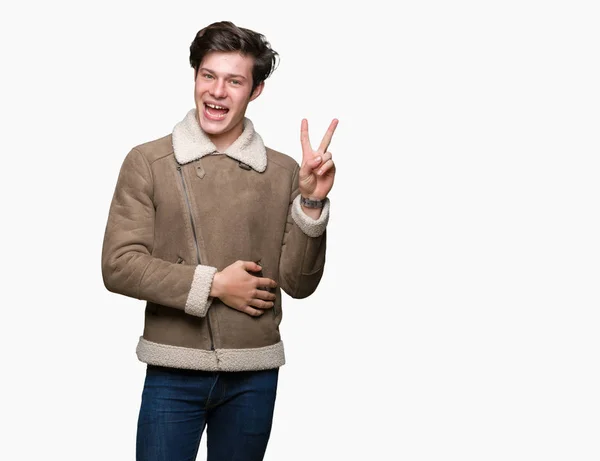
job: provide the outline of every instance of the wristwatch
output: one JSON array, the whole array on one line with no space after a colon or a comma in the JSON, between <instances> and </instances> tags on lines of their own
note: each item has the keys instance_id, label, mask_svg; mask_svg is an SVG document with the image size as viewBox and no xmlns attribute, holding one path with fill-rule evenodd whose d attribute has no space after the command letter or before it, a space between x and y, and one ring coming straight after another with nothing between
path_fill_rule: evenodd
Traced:
<instances>
[{"instance_id":1,"label":"wristwatch","mask_svg":"<svg viewBox=\"0 0 600 461\"><path fill-rule=\"evenodd\" d=\"M308 208L323 208L325 201L326 200L315 200L309 199L303 196L301 196L301 200L300 201L302 205Z\"/></svg>"}]
</instances>

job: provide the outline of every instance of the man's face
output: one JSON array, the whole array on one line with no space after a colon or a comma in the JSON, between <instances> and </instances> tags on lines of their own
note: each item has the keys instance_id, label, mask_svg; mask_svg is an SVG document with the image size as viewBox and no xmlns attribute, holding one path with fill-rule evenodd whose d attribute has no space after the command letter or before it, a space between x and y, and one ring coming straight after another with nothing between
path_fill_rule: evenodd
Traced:
<instances>
[{"instance_id":1,"label":"man's face","mask_svg":"<svg viewBox=\"0 0 600 461\"><path fill-rule=\"evenodd\" d=\"M210 52L204 58L199 67L195 82L195 99L198 123L204 132L208 135L219 150L223 150L239 137L243 130L243 121L248 103L261 93L263 85L259 85L252 94L252 72L254 61L252 57L244 56L237 52Z\"/></svg>"}]
</instances>

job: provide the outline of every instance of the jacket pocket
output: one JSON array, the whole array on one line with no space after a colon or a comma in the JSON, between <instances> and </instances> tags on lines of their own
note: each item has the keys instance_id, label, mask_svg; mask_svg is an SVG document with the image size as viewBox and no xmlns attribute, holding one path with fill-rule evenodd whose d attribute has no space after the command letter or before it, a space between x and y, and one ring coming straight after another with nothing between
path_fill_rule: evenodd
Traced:
<instances>
[{"instance_id":1,"label":"jacket pocket","mask_svg":"<svg viewBox=\"0 0 600 461\"><path fill-rule=\"evenodd\" d=\"M158 311L158 305L154 303L151 302L147 302L146 307L146 313L152 315L156 315Z\"/></svg>"},{"instance_id":2,"label":"jacket pocket","mask_svg":"<svg viewBox=\"0 0 600 461\"><path fill-rule=\"evenodd\" d=\"M281 301L280 294L279 296L276 290L275 293L277 297L278 298L274 301L274 305L272 309L273 311L273 317L275 318L279 317L279 316L281 312Z\"/></svg>"},{"instance_id":3,"label":"jacket pocket","mask_svg":"<svg viewBox=\"0 0 600 461\"><path fill-rule=\"evenodd\" d=\"M272 278L272 277L265 276L262 269L262 264L261 259L256 259L258 260L254 260L255 263L261 266L261 270L257 272L252 272L253 275L258 277L265 278L263 277ZM279 313L278 307L276 301L271 309L273 317L277 317ZM276 295L276 291L273 289L265 287L261 288L271 293L275 293Z\"/></svg>"}]
</instances>

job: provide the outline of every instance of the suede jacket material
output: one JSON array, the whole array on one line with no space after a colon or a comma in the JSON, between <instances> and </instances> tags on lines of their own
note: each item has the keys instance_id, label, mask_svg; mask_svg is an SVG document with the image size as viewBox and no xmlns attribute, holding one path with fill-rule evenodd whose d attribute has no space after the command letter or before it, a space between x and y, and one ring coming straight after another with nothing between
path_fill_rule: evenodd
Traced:
<instances>
[{"instance_id":1,"label":"suede jacket material","mask_svg":"<svg viewBox=\"0 0 600 461\"><path fill-rule=\"evenodd\" d=\"M105 286L110 291L146 301L144 330L137 347L138 359L145 363L170 367L217 371L238 371L277 368L285 363L284 350L279 331L282 316L281 289L294 298L305 298L316 290L324 270L326 246L326 227L329 215L328 199L318 221L309 217L301 210L298 183L299 165L293 158L266 147L249 119L245 118L243 134L224 152L220 153L198 125L193 108L168 136L135 147L127 155L121 167L111 204L102 248L102 273ZM257 318L240 312L209 296L214 274L238 260L256 261L262 266L263 274L277 282L275 306Z\"/></svg>"}]
</instances>

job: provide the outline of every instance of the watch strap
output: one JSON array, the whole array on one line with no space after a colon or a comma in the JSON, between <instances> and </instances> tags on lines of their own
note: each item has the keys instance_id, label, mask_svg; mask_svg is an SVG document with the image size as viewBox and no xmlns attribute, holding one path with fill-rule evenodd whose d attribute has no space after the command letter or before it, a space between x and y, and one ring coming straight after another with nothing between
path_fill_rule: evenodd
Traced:
<instances>
[{"instance_id":1,"label":"watch strap","mask_svg":"<svg viewBox=\"0 0 600 461\"><path fill-rule=\"evenodd\" d=\"M308 208L323 208L325 201L326 200L317 200L309 199L303 196L302 195L300 200L301 204L302 205Z\"/></svg>"}]
</instances>

